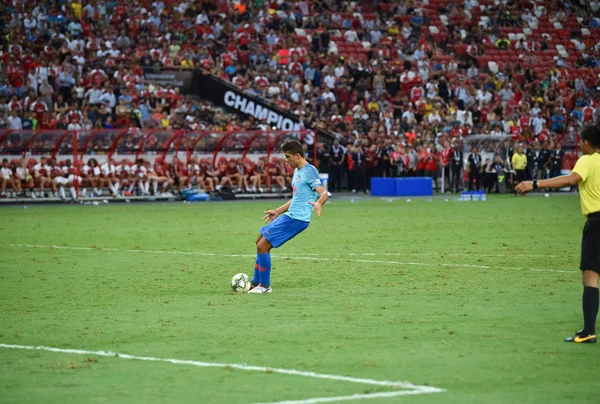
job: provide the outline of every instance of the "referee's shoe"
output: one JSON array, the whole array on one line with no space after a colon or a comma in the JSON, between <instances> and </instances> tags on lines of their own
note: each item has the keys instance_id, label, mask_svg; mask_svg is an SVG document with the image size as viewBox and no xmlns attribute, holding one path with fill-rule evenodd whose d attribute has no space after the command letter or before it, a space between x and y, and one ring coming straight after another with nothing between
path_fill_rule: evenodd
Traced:
<instances>
[{"instance_id":1,"label":"referee's shoe","mask_svg":"<svg viewBox=\"0 0 600 404\"><path fill-rule=\"evenodd\" d=\"M584 343L596 343L597 341L597 335L593 334L584 333L584 330L579 330L574 336L568 337L564 339L565 342Z\"/></svg>"}]
</instances>

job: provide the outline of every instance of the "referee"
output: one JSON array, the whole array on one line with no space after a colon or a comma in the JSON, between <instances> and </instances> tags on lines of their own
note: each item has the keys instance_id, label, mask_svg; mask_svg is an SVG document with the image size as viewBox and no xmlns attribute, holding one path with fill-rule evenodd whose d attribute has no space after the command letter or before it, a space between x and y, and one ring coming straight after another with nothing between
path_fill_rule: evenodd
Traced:
<instances>
[{"instance_id":1,"label":"referee","mask_svg":"<svg viewBox=\"0 0 600 404\"><path fill-rule=\"evenodd\" d=\"M523 152L523 148L520 144L517 148L517 152L513 154L511 161L513 168L516 172L516 184L523 182L526 178L527 174L526 170L528 162L527 157Z\"/></svg>"},{"instance_id":2,"label":"referee","mask_svg":"<svg viewBox=\"0 0 600 404\"><path fill-rule=\"evenodd\" d=\"M591 125L584 128L581 133L581 148L584 155L580 157L570 174L546 180L536 180L519 183L515 189L520 195L539 188L562 188L579 184L580 200L583 215L588 217L583 231L580 266L584 288L582 303L584 318L584 328L571 337L566 338L564 342L587 343L596 343L595 323L599 307L599 295L598 286L600 274L600 125Z\"/></svg>"}]
</instances>

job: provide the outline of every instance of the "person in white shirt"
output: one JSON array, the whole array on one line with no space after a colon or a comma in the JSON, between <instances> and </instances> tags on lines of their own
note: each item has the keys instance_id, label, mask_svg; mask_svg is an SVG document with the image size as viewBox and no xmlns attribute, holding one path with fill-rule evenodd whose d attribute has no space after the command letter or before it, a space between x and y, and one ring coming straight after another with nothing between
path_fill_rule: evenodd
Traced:
<instances>
[{"instance_id":1,"label":"person in white shirt","mask_svg":"<svg viewBox=\"0 0 600 404\"><path fill-rule=\"evenodd\" d=\"M13 109L10 113L10 115L7 119L8 123L8 129L13 130L22 130L22 122L21 118L17 116L17 111Z\"/></svg>"},{"instance_id":2,"label":"person in white shirt","mask_svg":"<svg viewBox=\"0 0 600 404\"><path fill-rule=\"evenodd\" d=\"M322 95L323 99L326 100L330 100L332 104L336 102L336 98L334 94L328 87Z\"/></svg>"},{"instance_id":3,"label":"person in white shirt","mask_svg":"<svg viewBox=\"0 0 600 404\"><path fill-rule=\"evenodd\" d=\"M24 159L20 159L16 168L14 176L15 184L22 196L25 196L24 189L25 187L30 189L32 198L36 197L34 190L34 184L33 177L30 173L27 167Z\"/></svg>"},{"instance_id":4,"label":"person in white shirt","mask_svg":"<svg viewBox=\"0 0 600 404\"><path fill-rule=\"evenodd\" d=\"M345 68L344 65L340 64L337 64L339 65L335 67L334 72L335 76L339 78L339 77L343 76L345 72Z\"/></svg>"},{"instance_id":5,"label":"person in white shirt","mask_svg":"<svg viewBox=\"0 0 600 404\"><path fill-rule=\"evenodd\" d=\"M408 123L411 124L417 123L416 122L415 116L414 114L412 105L409 105L409 109L403 112L402 117L402 119L406 118Z\"/></svg>"},{"instance_id":6,"label":"person in white shirt","mask_svg":"<svg viewBox=\"0 0 600 404\"><path fill-rule=\"evenodd\" d=\"M479 102L480 107L491 102L493 95L487 90L478 89L477 92L475 99Z\"/></svg>"},{"instance_id":7,"label":"person in white shirt","mask_svg":"<svg viewBox=\"0 0 600 404\"><path fill-rule=\"evenodd\" d=\"M25 29L25 31L30 33L34 31L37 27L37 20L35 16L32 16L31 12L28 11L23 21L23 25Z\"/></svg>"},{"instance_id":8,"label":"person in white shirt","mask_svg":"<svg viewBox=\"0 0 600 404\"><path fill-rule=\"evenodd\" d=\"M432 113L428 115L428 121L430 125L436 125L441 124L442 120L440 115L437 109L434 109Z\"/></svg>"},{"instance_id":9,"label":"person in white shirt","mask_svg":"<svg viewBox=\"0 0 600 404\"><path fill-rule=\"evenodd\" d=\"M71 131L75 131L82 130L83 128L82 124L78 122L72 122L68 124L67 129L67 130Z\"/></svg>"},{"instance_id":10,"label":"person in white shirt","mask_svg":"<svg viewBox=\"0 0 600 404\"><path fill-rule=\"evenodd\" d=\"M51 167L47 163L46 157L41 157L40 162L35 165L33 169L34 182L40 187L40 196L43 197L45 196L44 190L46 186L52 186L51 175Z\"/></svg>"},{"instance_id":11,"label":"person in white shirt","mask_svg":"<svg viewBox=\"0 0 600 404\"><path fill-rule=\"evenodd\" d=\"M66 178L66 182L65 186L69 188L70 194L73 201L78 201L75 187L77 181L77 185L82 185L82 178L76 174L75 168L72 164L70 159L66 159L65 163L61 169L64 177Z\"/></svg>"},{"instance_id":12,"label":"person in white shirt","mask_svg":"<svg viewBox=\"0 0 600 404\"><path fill-rule=\"evenodd\" d=\"M348 29L350 30L345 31L343 36L346 40L346 42L356 42L358 41L358 37L357 32L352 29Z\"/></svg>"},{"instance_id":13,"label":"person in white shirt","mask_svg":"<svg viewBox=\"0 0 600 404\"><path fill-rule=\"evenodd\" d=\"M546 120L542 117L536 116L531 119L531 125L536 136L539 135L542 131L546 123Z\"/></svg>"},{"instance_id":14,"label":"person in white shirt","mask_svg":"<svg viewBox=\"0 0 600 404\"><path fill-rule=\"evenodd\" d=\"M101 174L105 182L109 188L111 192L114 197L119 197L119 192L120 182L118 177L114 160L109 160L101 166Z\"/></svg>"},{"instance_id":15,"label":"person in white shirt","mask_svg":"<svg viewBox=\"0 0 600 404\"><path fill-rule=\"evenodd\" d=\"M96 159L91 158L85 166L83 167L82 174L84 185L90 185L93 189L93 193L98 196L102 195L102 189L104 182L101 176L101 170L98 164ZM86 189L84 187L82 190L82 194L85 194Z\"/></svg>"},{"instance_id":16,"label":"person in white shirt","mask_svg":"<svg viewBox=\"0 0 600 404\"><path fill-rule=\"evenodd\" d=\"M9 165L8 159L4 158L2 162L2 166L0 169L0 174L2 182L1 187L1 198L7 198L6 189L10 184L10 188L13 189L13 192L19 192L16 187L13 172Z\"/></svg>"},{"instance_id":17,"label":"person in white shirt","mask_svg":"<svg viewBox=\"0 0 600 404\"><path fill-rule=\"evenodd\" d=\"M324 78L323 82L327 88L331 89L335 88L335 83L336 79L334 75L330 73L328 73Z\"/></svg>"},{"instance_id":18,"label":"person in white shirt","mask_svg":"<svg viewBox=\"0 0 600 404\"><path fill-rule=\"evenodd\" d=\"M469 68L467 71L467 77L472 78L470 79L476 78L479 74L479 72L476 66L473 65L469 67Z\"/></svg>"},{"instance_id":19,"label":"person in white shirt","mask_svg":"<svg viewBox=\"0 0 600 404\"><path fill-rule=\"evenodd\" d=\"M141 196L149 194L149 183L147 175L147 169L144 165L144 160L140 158L136 162L131 168L132 173L138 186L139 194ZM130 186L129 192L133 191L135 184L132 183Z\"/></svg>"},{"instance_id":20,"label":"person in white shirt","mask_svg":"<svg viewBox=\"0 0 600 404\"><path fill-rule=\"evenodd\" d=\"M57 192L61 200L66 200L65 190L64 189L67 183L67 179L64 169L58 165L54 157L50 162L49 167L50 167L51 187L53 192L53 196L57 198Z\"/></svg>"}]
</instances>

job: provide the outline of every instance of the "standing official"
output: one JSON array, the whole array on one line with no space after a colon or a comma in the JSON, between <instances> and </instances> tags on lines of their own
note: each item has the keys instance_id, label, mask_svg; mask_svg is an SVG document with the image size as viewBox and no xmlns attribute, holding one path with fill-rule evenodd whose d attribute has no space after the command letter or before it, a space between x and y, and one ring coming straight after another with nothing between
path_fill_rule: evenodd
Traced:
<instances>
[{"instance_id":1,"label":"standing official","mask_svg":"<svg viewBox=\"0 0 600 404\"><path fill-rule=\"evenodd\" d=\"M353 167L350 174L351 174L353 187L352 192L361 191L367 192L367 187L365 183L365 156L361 145L352 148L353 152L352 151L351 155L353 163Z\"/></svg>"},{"instance_id":2,"label":"standing official","mask_svg":"<svg viewBox=\"0 0 600 404\"><path fill-rule=\"evenodd\" d=\"M517 146L517 153L513 154L511 163L516 174L516 182L517 184L526 180L526 176L527 158L525 154L523 154L523 150L522 146Z\"/></svg>"},{"instance_id":3,"label":"standing official","mask_svg":"<svg viewBox=\"0 0 600 404\"><path fill-rule=\"evenodd\" d=\"M539 188L561 188L569 186L579 185L581 207L583 215L588 217L583 230L581 252L580 268L582 272L583 290L582 305L584 321L584 328L570 337L565 338L565 342L584 343L596 343L597 339L595 327L599 304L599 295L598 286L600 275L600 125L589 125L581 133L581 148L584 155L580 157L570 174L546 180L536 180L523 182L516 187L516 192L523 194Z\"/></svg>"},{"instance_id":4,"label":"standing official","mask_svg":"<svg viewBox=\"0 0 600 404\"><path fill-rule=\"evenodd\" d=\"M345 158L345 152L344 148L340 144L339 139L336 138L333 143L329 153L329 183L331 192L341 191L342 174L342 170Z\"/></svg>"},{"instance_id":5,"label":"standing official","mask_svg":"<svg viewBox=\"0 0 600 404\"><path fill-rule=\"evenodd\" d=\"M540 144L536 143L534 152L533 153L533 179L539 180L545 178L545 165L547 157L546 153L542 149Z\"/></svg>"},{"instance_id":6,"label":"standing official","mask_svg":"<svg viewBox=\"0 0 600 404\"><path fill-rule=\"evenodd\" d=\"M481 179L482 158L479 152L478 147L474 146L472 153L468 158L468 165L469 191L478 190L482 188ZM477 188L473 188L473 183L475 182Z\"/></svg>"},{"instance_id":7,"label":"standing official","mask_svg":"<svg viewBox=\"0 0 600 404\"><path fill-rule=\"evenodd\" d=\"M452 150L450 154L451 176L451 190L455 193L457 193L459 189L463 166L463 153L460 149L458 145L453 145Z\"/></svg>"},{"instance_id":8,"label":"standing official","mask_svg":"<svg viewBox=\"0 0 600 404\"><path fill-rule=\"evenodd\" d=\"M561 144L557 142L556 147L552 152L551 157L551 170L550 177L552 178L557 177L561 175L562 168L562 164L564 157L564 150L562 150Z\"/></svg>"},{"instance_id":9,"label":"standing official","mask_svg":"<svg viewBox=\"0 0 600 404\"><path fill-rule=\"evenodd\" d=\"M450 170L450 160L452 149L451 149L448 141L444 141L444 147L440 154L440 162L442 171L443 185L444 190L451 188L450 177L451 179Z\"/></svg>"}]
</instances>

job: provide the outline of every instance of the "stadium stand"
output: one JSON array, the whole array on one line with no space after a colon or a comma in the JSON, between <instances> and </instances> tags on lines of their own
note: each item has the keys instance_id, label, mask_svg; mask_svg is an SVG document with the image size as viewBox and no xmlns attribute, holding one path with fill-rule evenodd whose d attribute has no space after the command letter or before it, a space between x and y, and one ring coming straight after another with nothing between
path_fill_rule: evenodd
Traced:
<instances>
[{"instance_id":1,"label":"stadium stand","mask_svg":"<svg viewBox=\"0 0 600 404\"><path fill-rule=\"evenodd\" d=\"M339 137L346 155L345 170L349 174L352 151L366 152L374 147L376 159L390 161L400 168L394 173L375 163L373 175L408 175L404 157L413 145L419 162L440 170L438 154L447 142L462 149L465 136L481 134L511 135L506 154L499 153L510 167L510 155L516 144L532 145L538 143L551 152L561 142L567 150L561 168L570 169L576 157L579 128L600 118L600 22L598 1L433 0L381 1L192 1L40 1L17 0L0 5L3 18L0 85L0 129L89 131L133 128L178 131L250 131L264 124L224 112L206 102L182 95L179 88L144 79L147 73L170 69L202 69L297 116L304 127L325 130ZM329 149L319 144L316 161L327 171ZM8 161L15 175L20 163ZM222 177L211 185L224 185ZM269 177L279 184L278 174Z\"/></svg>"}]
</instances>

